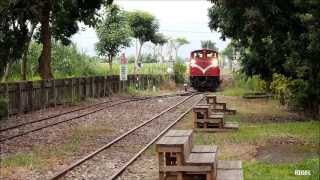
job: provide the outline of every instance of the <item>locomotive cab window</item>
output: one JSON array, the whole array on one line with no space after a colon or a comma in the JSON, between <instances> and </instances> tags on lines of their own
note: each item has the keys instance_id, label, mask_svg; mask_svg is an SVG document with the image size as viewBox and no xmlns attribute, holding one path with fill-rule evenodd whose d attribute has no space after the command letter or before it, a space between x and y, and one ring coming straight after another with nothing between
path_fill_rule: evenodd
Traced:
<instances>
[{"instance_id":1,"label":"locomotive cab window","mask_svg":"<svg viewBox=\"0 0 320 180\"><path fill-rule=\"evenodd\" d=\"M193 55L193 57L199 59L203 59L204 57L204 56L203 52L195 52Z\"/></svg>"},{"instance_id":2,"label":"locomotive cab window","mask_svg":"<svg viewBox=\"0 0 320 180\"><path fill-rule=\"evenodd\" d=\"M211 51L207 52L207 58L216 58L217 56L215 52L209 52Z\"/></svg>"}]
</instances>

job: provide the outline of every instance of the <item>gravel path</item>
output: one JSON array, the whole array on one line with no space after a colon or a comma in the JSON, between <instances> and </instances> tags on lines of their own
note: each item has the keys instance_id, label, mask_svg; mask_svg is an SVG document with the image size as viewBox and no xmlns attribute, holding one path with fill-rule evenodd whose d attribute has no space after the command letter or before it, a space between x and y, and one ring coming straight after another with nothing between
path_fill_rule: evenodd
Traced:
<instances>
[{"instance_id":1,"label":"gravel path","mask_svg":"<svg viewBox=\"0 0 320 180\"><path fill-rule=\"evenodd\" d=\"M20 137L5 142L1 144L1 159L20 153L34 153L36 148L46 152L46 151L69 144L75 132L80 133L81 137L84 136L78 144L79 147L70 154L61 158L57 158L55 153L44 156L50 160L49 165L47 160L43 159L46 163L44 167L38 168L16 168L10 169L10 172L0 173L5 175L0 175L0 179L44 179L52 176L55 170L65 167L86 154L96 149L105 143L111 140L131 128L150 118L155 114L160 112L168 107L172 104L182 99L184 97L172 97L168 98L156 99L145 101L132 102L119 105L76 120L65 123ZM39 115L37 112L32 115L39 118L52 115L60 111L60 109L49 115ZM34 120L31 115L27 115L29 120ZM52 163L51 159L58 159ZM20 119L15 122L19 123Z\"/></svg>"},{"instance_id":2,"label":"gravel path","mask_svg":"<svg viewBox=\"0 0 320 180\"><path fill-rule=\"evenodd\" d=\"M201 97L198 95L189 99L184 103L164 114L147 125L135 131L130 135L121 140L114 145L100 153L92 159L87 161L67 174L63 179L106 179L115 173L121 167L128 161L140 150L159 134L163 130L173 122L177 118L195 103Z\"/></svg>"}]
</instances>

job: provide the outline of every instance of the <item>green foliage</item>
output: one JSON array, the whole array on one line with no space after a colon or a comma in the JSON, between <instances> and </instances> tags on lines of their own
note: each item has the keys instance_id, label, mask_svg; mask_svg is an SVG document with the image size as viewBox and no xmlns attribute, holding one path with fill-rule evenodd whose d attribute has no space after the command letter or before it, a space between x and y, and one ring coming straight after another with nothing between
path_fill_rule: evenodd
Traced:
<instances>
[{"instance_id":1,"label":"green foliage","mask_svg":"<svg viewBox=\"0 0 320 180\"><path fill-rule=\"evenodd\" d=\"M8 108L7 110L8 104L8 100L5 98L0 97L0 121L4 116L5 118L8 114Z\"/></svg>"},{"instance_id":2,"label":"green foliage","mask_svg":"<svg viewBox=\"0 0 320 180\"><path fill-rule=\"evenodd\" d=\"M145 63L156 63L157 62L157 58L156 60L155 58L152 54L148 53L149 54L143 54L142 57L142 62Z\"/></svg>"},{"instance_id":3,"label":"green foliage","mask_svg":"<svg viewBox=\"0 0 320 180\"><path fill-rule=\"evenodd\" d=\"M217 51L218 51L218 48L216 47L216 43L211 41L212 40L203 40L205 41L201 41L201 48L210 49Z\"/></svg>"},{"instance_id":4,"label":"green foliage","mask_svg":"<svg viewBox=\"0 0 320 180\"><path fill-rule=\"evenodd\" d=\"M140 45L138 53L138 55L135 61L135 65L138 66L138 62L140 61L141 57L141 53L142 47L144 43L151 40L155 41L156 37L158 38L156 34L159 28L159 23L155 17L151 14L147 12L143 11L135 11L131 12L128 12L127 15L130 28L132 32L133 37L139 40Z\"/></svg>"},{"instance_id":5,"label":"green foliage","mask_svg":"<svg viewBox=\"0 0 320 180\"><path fill-rule=\"evenodd\" d=\"M141 11L134 11L132 12L128 12L128 18L129 24L133 34L133 37L136 38L142 43L149 41L153 39L156 33L159 28L159 24L155 17L151 14L147 12Z\"/></svg>"},{"instance_id":6,"label":"green foliage","mask_svg":"<svg viewBox=\"0 0 320 180\"><path fill-rule=\"evenodd\" d=\"M119 53L121 49L129 46L131 41L130 36L130 28L126 17L124 12L116 5L110 5L112 6L108 6L106 10L106 14L102 22L103 23L98 24L97 30L97 34L99 41L96 45L96 49L99 55L107 57L109 63L111 64L114 57Z\"/></svg>"},{"instance_id":7,"label":"green foliage","mask_svg":"<svg viewBox=\"0 0 320 180\"><path fill-rule=\"evenodd\" d=\"M273 79L270 87L276 98L280 100L281 104L285 104L295 109L299 109L299 106L304 105L302 106L307 107L311 105L309 103L313 101L312 98L318 98L316 97L310 97L310 95L305 93L315 94L313 93L315 92L308 92L311 88L307 87L310 86L308 81L305 81L301 79L296 79L285 77L284 75L278 74L274 73L276 74L273 74Z\"/></svg>"},{"instance_id":8,"label":"green foliage","mask_svg":"<svg viewBox=\"0 0 320 180\"><path fill-rule=\"evenodd\" d=\"M54 75L57 78L76 77L87 76L104 75L105 72L100 65L100 59L94 58L87 55L83 53L79 53L75 45L71 44L68 46L64 46L59 42L53 41L52 51L53 61L52 67ZM41 45L35 42L32 42L29 51L27 59L28 68L27 73L28 71L27 78L29 80L39 80L40 78L37 70L38 66L38 57L41 52ZM13 81L20 80L20 63L16 63L12 65L9 77L9 81Z\"/></svg>"},{"instance_id":9,"label":"green foliage","mask_svg":"<svg viewBox=\"0 0 320 180\"><path fill-rule=\"evenodd\" d=\"M228 87L222 92L224 95L233 96L241 96L245 94L246 93L262 92L266 91L267 87L267 85L266 81L262 80L259 75L255 75L251 77L246 76L244 73L239 72L235 72L233 75L234 79L234 83L229 87Z\"/></svg>"},{"instance_id":10,"label":"green foliage","mask_svg":"<svg viewBox=\"0 0 320 180\"><path fill-rule=\"evenodd\" d=\"M318 21L320 17L320 1L275 1L269 0L253 2L249 0L245 0L240 2L236 1L216 0L212 0L213 5L209 12L210 21L209 25L211 29L218 30L222 33L222 38L231 38L239 43L243 50L241 59L244 72L249 75L259 74L265 80L271 83L274 72L280 74L292 79L294 86L301 88L294 88L298 96L296 99L300 107L309 112L314 116L319 115L320 91L320 64L318 60L320 53L320 25Z\"/></svg>"},{"instance_id":11,"label":"green foliage","mask_svg":"<svg viewBox=\"0 0 320 180\"><path fill-rule=\"evenodd\" d=\"M39 58L40 64L38 69L43 79L52 78L51 67L51 36L65 44L71 44L70 37L79 30L79 21L80 21L87 25L91 26L95 25L97 18L96 14L103 2L107 5L112 3L112 0L102 1L104 0L94 0L90 1L76 0L72 1L56 0L55 1L49 0L37 1L39 0L17 0L5 3L4 10L1 11L0 28L1 35L5 37L0 37L1 45L5 45L0 49L0 55L4 55L4 57L0 57L1 61L0 68L0 76L3 71L3 64L10 62L14 62L20 59L26 48L26 44L32 36L29 31L29 26L40 24L35 36L36 39L43 44L42 52ZM6 50L2 49L6 46Z\"/></svg>"},{"instance_id":12,"label":"green foliage","mask_svg":"<svg viewBox=\"0 0 320 180\"><path fill-rule=\"evenodd\" d=\"M167 70L168 66L169 65L165 64L148 63L144 64L143 64L141 68L135 73L138 74L145 74L162 75L167 75ZM102 74L113 75L119 75L120 69L120 65L118 64L114 64L113 68L111 69L104 63L100 63L100 69L102 70ZM128 64L128 74L134 74L134 64Z\"/></svg>"},{"instance_id":13,"label":"green foliage","mask_svg":"<svg viewBox=\"0 0 320 180\"><path fill-rule=\"evenodd\" d=\"M184 83L185 81L185 75L187 67L186 67L185 63L178 61L174 64L174 65L173 69L175 78L175 82L178 84Z\"/></svg>"},{"instance_id":14,"label":"green foliage","mask_svg":"<svg viewBox=\"0 0 320 180\"><path fill-rule=\"evenodd\" d=\"M156 45L163 45L168 42L168 38L162 34L160 33L155 33L152 39L151 40L152 43Z\"/></svg>"},{"instance_id":15,"label":"green foliage","mask_svg":"<svg viewBox=\"0 0 320 180\"><path fill-rule=\"evenodd\" d=\"M270 86L271 89L276 98L280 100L280 102L282 105L286 104L290 96L292 96L292 93L289 87L291 85L292 81L284 76L280 74L275 74L277 73L273 74L273 80Z\"/></svg>"}]
</instances>

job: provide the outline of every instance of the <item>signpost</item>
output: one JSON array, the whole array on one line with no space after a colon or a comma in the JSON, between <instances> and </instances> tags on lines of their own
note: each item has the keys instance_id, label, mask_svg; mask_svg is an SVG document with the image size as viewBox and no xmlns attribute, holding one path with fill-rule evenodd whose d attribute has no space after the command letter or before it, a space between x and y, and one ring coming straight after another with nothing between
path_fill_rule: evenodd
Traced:
<instances>
[{"instance_id":1,"label":"signpost","mask_svg":"<svg viewBox=\"0 0 320 180\"><path fill-rule=\"evenodd\" d=\"M122 53L120 57L120 83L119 85L121 90L123 90L125 86L125 84L128 78L127 79L128 73L128 62L127 58L126 58L124 53ZM121 87L122 85L122 89Z\"/></svg>"},{"instance_id":2,"label":"signpost","mask_svg":"<svg viewBox=\"0 0 320 180\"><path fill-rule=\"evenodd\" d=\"M126 58L124 53L122 53L120 59L120 81L127 81L128 69L127 63L128 64L127 58Z\"/></svg>"}]
</instances>

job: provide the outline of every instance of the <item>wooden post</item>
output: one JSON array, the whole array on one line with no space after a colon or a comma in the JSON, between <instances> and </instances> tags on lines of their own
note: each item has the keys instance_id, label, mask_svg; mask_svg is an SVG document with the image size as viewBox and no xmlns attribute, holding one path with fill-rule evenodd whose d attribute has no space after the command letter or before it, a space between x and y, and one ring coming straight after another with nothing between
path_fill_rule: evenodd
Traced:
<instances>
[{"instance_id":1,"label":"wooden post","mask_svg":"<svg viewBox=\"0 0 320 180\"><path fill-rule=\"evenodd\" d=\"M41 81L40 82L40 93L41 91L40 95L41 93L40 100L40 105L39 103L40 107L41 108L45 109L46 105L45 98L46 97L45 90L45 82L47 81L43 80Z\"/></svg>"},{"instance_id":2,"label":"wooden post","mask_svg":"<svg viewBox=\"0 0 320 180\"><path fill-rule=\"evenodd\" d=\"M22 105L23 107L22 93L22 89L20 81L17 85L18 85L18 95L17 93L18 97L17 96L18 100L18 112L19 114L22 113L23 110Z\"/></svg>"},{"instance_id":3,"label":"wooden post","mask_svg":"<svg viewBox=\"0 0 320 180\"><path fill-rule=\"evenodd\" d=\"M11 114L10 110L11 112L10 107L10 102L9 91L9 87L8 83L5 83L5 95L7 103L7 118L9 118L9 115Z\"/></svg>"},{"instance_id":4,"label":"wooden post","mask_svg":"<svg viewBox=\"0 0 320 180\"><path fill-rule=\"evenodd\" d=\"M177 153L177 157L176 155L177 159L177 166L182 166L183 165L182 161L182 157L183 155L182 154L184 153ZM183 180L183 172L177 172L177 180Z\"/></svg>"},{"instance_id":5,"label":"wooden post","mask_svg":"<svg viewBox=\"0 0 320 180\"><path fill-rule=\"evenodd\" d=\"M162 152L158 152L159 167L159 168L164 167L165 167L164 157L164 153ZM160 171L159 172L159 180L165 180L165 173Z\"/></svg>"},{"instance_id":6,"label":"wooden post","mask_svg":"<svg viewBox=\"0 0 320 180\"><path fill-rule=\"evenodd\" d=\"M77 100L80 100L81 98L81 78L77 78L77 92L78 90L77 96Z\"/></svg>"},{"instance_id":7,"label":"wooden post","mask_svg":"<svg viewBox=\"0 0 320 180\"><path fill-rule=\"evenodd\" d=\"M29 111L32 111L33 109L33 83L34 82L30 81L28 83L28 93L29 107Z\"/></svg>"},{"instance_id":8,"label":"wooden post","mask_svg":"<svg viewBox=\"0 0 320 180\"><path fill-rule=\"evenodd\" d=\"M103 80L103 97L107 96L106 95L106 78L104 75Z\"/></svg>"},{"instance_id":9,"label":"wooden post","mask_svg":"<svg viewBox=\"0 0 320 180\"><path fill-rule=\"evenodd\" d=\"M87 95L87 78L83 78L83 99L86 99Z\"/></svg>"},{"instance_id":10,"label":"wooden post","mask_svg":"<svg viewBox=\"0 0 320 180\"><path fill-rule=\"evenodd\" d=\"M70 84L71 88L71 102L74 103L74 80L72 77L71 82L71 86Z\"/></svg>"},{"instance_id":11,"label":"wooden post","mask_svg":"<svg viewBox=\"0 0 320 180\"><path fill-rule=\"evenodd\" d=\"M94 98L94 77L91 77L90 80L90 88L91 94L91 98Z\"/></svg>"},{"instance_id":12,"label":"wooden post","mask_svg":"<svg viewBox=\"0 0 320 180\"><path fill-rule=\"evenodd\" d=\"M54 79L50 82L52 83L52 87L50 88L52 88L53 98L53 103L54 107L56 107L57 101L56 85L56 82Z\"/></svg>"}]
</instances>

